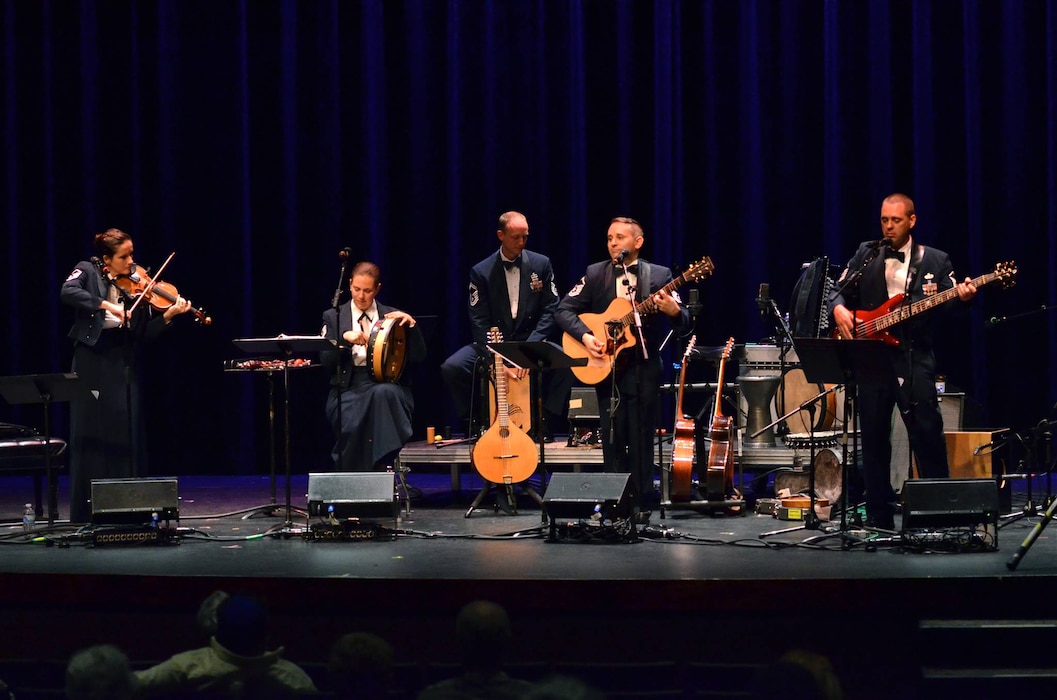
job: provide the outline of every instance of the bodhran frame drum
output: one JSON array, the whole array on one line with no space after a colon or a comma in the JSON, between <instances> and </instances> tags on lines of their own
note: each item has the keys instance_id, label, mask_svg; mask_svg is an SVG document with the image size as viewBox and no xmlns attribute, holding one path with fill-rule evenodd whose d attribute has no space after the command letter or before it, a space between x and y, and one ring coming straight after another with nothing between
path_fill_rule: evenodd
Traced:
<instances>
[{"instance_id":1,"label":"bodhran frame drum","mask_svg":"<svg viewBox=\"0 0 1057 700\"><path fill-rule=\"evenodd\" d=\"M372 378L377 382L398 382L403 372L406 360L407 346L406 327L400 324L397 318L384 318L376 321L372 327L367 346L367 366L370 370Z\"/></svg>"},{"instance_id":2,"label":"bodhran frame drum","mask_svg":"<svg viewBox=\"0 0 1057 700\"><path fill-rule=\"evenodd\" d=\"M829 430L834 427L838 412L838 404L843 404L843 399L838 401L837 393L844 394L843 389L827 394L816 401L812 420L812 413L806 408L789 417L786 422L793 433L809 433L813 428L816 432ZM785 412L789 412L831 386L809 382L801 368L797 367L787 371L784 376L777 400L784 400Z\"/></svg>"}]
</instances>

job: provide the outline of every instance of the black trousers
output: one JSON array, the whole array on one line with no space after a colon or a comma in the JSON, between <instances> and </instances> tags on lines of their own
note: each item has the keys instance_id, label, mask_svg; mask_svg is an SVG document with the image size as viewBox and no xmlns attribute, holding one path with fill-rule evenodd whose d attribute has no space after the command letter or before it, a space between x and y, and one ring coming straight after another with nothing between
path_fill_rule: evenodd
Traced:
<instances>
[{"instance_id":1,"label":"black trousers","mask_svg":"<svg viewBox=\"0 0 1057 700\"><path fill-rule=\"evenodd\" d=\"M946 446L935 386L935 360L931 351L910 349L892 350L891 361L897 380L891 384L877 385L859 385L858 390L858 407L861 436L863 481L865 488L867 516L885 521L893 516L895 498L890 479L892 414L894 406L898 406L900 416L906 426L911 450L917 459L919 474L922 478L945 478L949 475Z\"/></svg>"}]
</instances>

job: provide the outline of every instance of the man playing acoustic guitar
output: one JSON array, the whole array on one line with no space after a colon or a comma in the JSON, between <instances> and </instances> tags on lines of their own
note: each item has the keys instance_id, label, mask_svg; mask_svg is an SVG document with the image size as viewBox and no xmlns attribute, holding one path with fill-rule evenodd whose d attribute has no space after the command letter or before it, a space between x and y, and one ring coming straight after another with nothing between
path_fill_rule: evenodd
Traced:
<instances>
[{"instance_id":1,"label":"man playing acoustic guitar","mask_svg":"<svg viewBox=\"0 0 1057 700\"><path fill-rule=\"evenodd\" d=\"M682 306L672 285L673 275L669 268L639 259L639 253L644 241L642 226L632 218L618 217L611 221L607 234L608 259L588 266L586 273L559 304L555 319L570 340L581 345L589 360L616 365L595 386L599 405L605 470L631 474L633 508L639 522L647 521L650 512L642 508L645 499L653 495L653 437L658 415L658 390L662 367L659 349L667 330L652 311L660 311L680 331L690 332L690 315ZM639 316L645 339L645 349L634 325L615 342L601 332L597 333L581 319L581 314L601 314L609 310L616 299L625 301L627 311L647 301Z\"/></svg>"},{"instance_id":2,"label":"man playing acoustic guitar","mask_svg":"<svg viewBox=\"0 0 1057 700\"><path fill-rule=\"evenodd\" d=\"M894 495L890 476L891 446L890 437L893 406L898 404L909 438L910 446L917 458L919 475L924 478L944 478L948 476L948 463L942 420L937 400L931 317L921 316L893 328L893 337L900 342L891 349L891 360L898 382L889 386L859 385L858 405L866 502L867 524L887 530L894 530ZM968 277L964 283L956 283L949 255L943 251L916 243L910 236L916 220L913 201L905 195L896 193L885 198L881 206L880 218L883 240L861 243L840 277L840 284L852 272L861 270L861 277L830 302L838 338L864 337L863 326L856 314L863 310L874 310L898 295L904 295L911 303L953 288L960 301L967 302L976 294L976 286Z\"/></svg>"}]
</instances>

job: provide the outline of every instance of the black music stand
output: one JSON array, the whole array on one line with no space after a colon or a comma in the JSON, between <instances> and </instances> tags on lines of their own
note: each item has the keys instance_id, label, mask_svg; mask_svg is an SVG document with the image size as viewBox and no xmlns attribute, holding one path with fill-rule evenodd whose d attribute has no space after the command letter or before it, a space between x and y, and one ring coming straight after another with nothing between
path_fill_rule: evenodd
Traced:
<instances>
[{"instance_id":1,"label":"black music stand","mask_svg":"<svg viewBox=\"0 0 1057 700\"><path fill-rule=\"evenodd\" d=\"M92 394L76 373L44 374L0 377L0 394L10 405L31 404L43 404L44 424L43 450L45 461L46 480L48 485L48 525L53 525L57 517L57 487L51 467L51 444L50 407L53 402L65 402L92 398Z\"/></svg>"},{"instance_id":2,"label":"black music stand","mask_svg":"<svg viewBox=\"0 0 1057 700\"><path fill-rule=\"evenodd\" d=\"M857 389L859 385L895 384L896 378L889 348L882 340L860 339L798 338L797 343L798 356L808 382L820 384L843 384L845 388L845 416L851 416L857 430ZM841 513L840 533L844 550L850 548L850 542L846 539L849 502L848 485L848 471L850 460L848 448L848 422L847 417L844 422L842 441L842 478L841 491L844 503ZM852 456L858 455L857 436L852 447ZM815 493L812 488L811 499L811 509L813 514Z\"/></svg>"},{"instance_id":3,"label":"black music stand","mask_svg":"<svg viewBox=\"0 0 1057 700\"><path fill-rule=\"evenodd\" d=\"M543 371L551 371L587 365L588 358L573 358L564 353L558 345L544 341L525 341L521 342L508 342L488 343L487 347L513 365L521 368L535 369L535 396L537 433L536 437L539 447L539 466L541 477L541 484L545 486L547 475L545 463L542 375ZM541 505L543 522L547 524L548 520L542 497L530 487L523 486L530 496Z\"/></svg>"},{"instance_id":4,"label":"black music stand","mask_svg":"<svg viewBox=\"0 0 1057 700\"><path fill-rule=\"evenodd\" d=\"M289 361L295 353L302 354L315 353L337 349L337 341L318 336L293 336L282 335L272 338L234 339L234 345L248 354L269 356L283 361L284 415L285 489L285 521L278 534L298 534L293 525L291 509L291 476L289 386Z\"/></svg>"}]
</instances>

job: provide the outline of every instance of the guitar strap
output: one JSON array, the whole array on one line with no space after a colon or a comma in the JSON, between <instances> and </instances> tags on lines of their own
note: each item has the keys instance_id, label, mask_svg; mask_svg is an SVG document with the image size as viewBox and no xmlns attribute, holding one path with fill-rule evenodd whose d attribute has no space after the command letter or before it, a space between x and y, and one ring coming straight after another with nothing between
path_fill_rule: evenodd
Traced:
<instances>
[{"instance_id":1,"label":"guitar strap","mask_svg":"<svg viewBox=\"0 0 1057 700\"><path fill-rule=\"evenodd\" d=\"M908 267L906 285L907 298L910 299L912 296L911 291L914 287L914 285L923 256L924 252L924 246L920 244L913 246L910 263Z\"/></svg>"}]
</instances>

